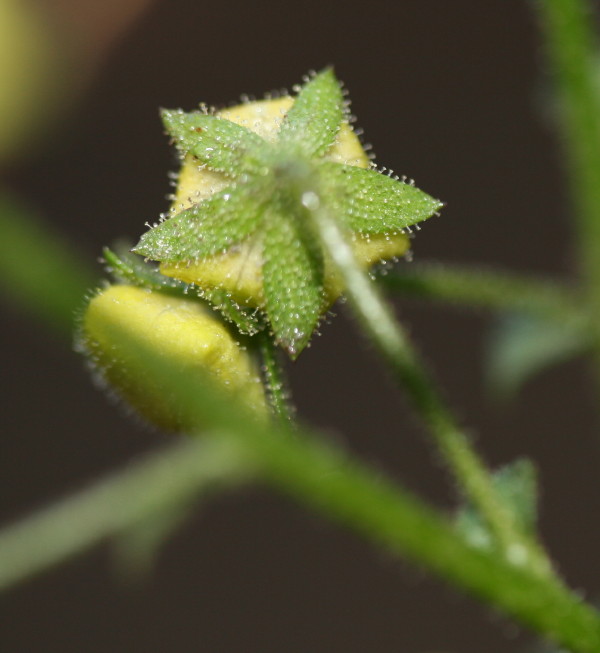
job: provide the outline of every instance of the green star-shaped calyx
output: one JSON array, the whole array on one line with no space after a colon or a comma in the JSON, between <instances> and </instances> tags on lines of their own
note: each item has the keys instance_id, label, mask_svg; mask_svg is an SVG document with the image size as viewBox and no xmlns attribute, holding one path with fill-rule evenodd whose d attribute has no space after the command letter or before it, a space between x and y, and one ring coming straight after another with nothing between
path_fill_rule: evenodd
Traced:
<instances>
[{"instance_id":1,"label":"green star-shaped calyx","mask_svg":"<svg viewBox=\"0 0 600 653\"><path fill-rule=\"evenodd\" d=\"M300 89L291 107L283 118L275 142L269 142L248 128L207 112L162 111L163 122L181 153L193 157L208 170L222 173L228 181L226 187L169 217L145 233L134 251L153 260L174 264L194 263L248 242L260 252L263 306L277 342L294 357L306 346L328 304L324 284L326 257L311 216L313 210L327 210L350 235L397 234L432 215L441 207L441 203L409 184L379 172L333 161L326 157L348 117L343 92L331 69L326 69L308 80Z\"/></svg>"}]
</instances>

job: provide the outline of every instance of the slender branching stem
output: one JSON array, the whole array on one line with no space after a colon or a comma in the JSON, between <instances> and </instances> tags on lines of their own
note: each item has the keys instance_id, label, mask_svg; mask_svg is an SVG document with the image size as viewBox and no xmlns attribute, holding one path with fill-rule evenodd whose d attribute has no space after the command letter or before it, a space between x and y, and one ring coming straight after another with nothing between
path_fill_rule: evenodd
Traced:
<instances>
[{"instance_id":1,"label":"slender branching stem","mask_svg":"<svg viewBox=\"0 0 600 653\"><path fill-rule=\"evenodd\" d=\"M573 204L578 218L578 235L581 264L585 275L591 313L595 326L595 344L600 347L600 88L598 84L598 46L592 19L592 8L587 0L538 0L537 4L546 40L548 52L556 77L561 126Z\"/></svg>"},{"instance_id":2,"label":"slender branching stem","mask_svg":"<svg viewBox=\"0 0 600 653\"><path fill-rule=\"evenodd\" d=\"M511 511L499 498L493 484L491 475L466 436L457 425L453 416L436 389L406 332L395 318L389 305L384 301L375 285L356 263L353 252L335 218L325 207L320 207L312 213L325 247L344 281L347 295L362 328L387 362L396 377L405 388L414 407L427 426L442 456L466 495L482 514L501 549L509 560L522 562L524 558L541 574L550 573L550 565L546 556L540 548L521 532Z\"/></svg>"},{"instance_id":3,"label":"slender branching stem","mask_svg":"<svg viewBox=\"0 0 600 653\"><path fill-rule=\"evenodd\" d=\"M129 469L86 490L80 499L74 498L32 516L0 533L0 574L5 586L14 581L17 567L21 579L92 544L126 525L132 525L156 509L171 506L178 498L188 500L194 489L205 487L207 474L216 481L226 483L230 473L235 482L255 474L336 522L344 524L373 543L400 554L497 607L575 653L596 653L600 648L600 615L591 607L557 583L525 566L514 565L492 550L475 548L460 535L444 517L400 486L326 442L326 438L299 427L251 417L208 379L186 376L175 361L169 361L115 325L115 336L126 342L143 379L167 378L175 406L186 415L186 422L204 425L207 442L218 441L225 449L203 449L201 440L182 440L149 460L132 465ZM50 547L53 555L42 553Z\"/></svg>"},{"instance_id":4,"label":"slender branching stem","mask_svg":"<svg viewBox=\"0 0 600 653\"><path fill-rule=\"evenodd\" d=\"M385 289L416 298L441 301L451 304L495 311L522 312L584 331L590 328L584 297L580 297L577 288L562 283L530 278L509 272L476 267L469 267L430 262L419 262L400 266L379 277L378 281Z\"/></svg>"},{"instance_id":5,"label":"slender branching stem","mask_svg":"<svg viewBox=\"0 0 600 653\"><path fill-rule=\"evenodd\" d=\"M165 512L175 509L206 492L238 485L250 477L251 471L247 458L241 456L239 448L223 440L214 438L194 439L189 438L138 461L92 486L27 517L0 532L0 589L7 588L65 560L148 519L160 519Z\"/></svg>"},{"instance_id":6,"label":"slender branching stem","mask_svg":"<svg viewBox=\"0 0 600 653\"><path fill-rule=\"evenodd\" d=\"M131 365L137 366L141 385L157 378L167 379L175 408L188 416L195 432L205 428L203 439L184 439L77 494L0 531L0 588L7 588L111 536L123 534L141 523L184 505L207 489L230 487L258 477L389 551L400 554L500 609L574 653L600 652L600 614L563 586L552 571L544 551L520 529L513 514L497 494L490 474L434 386L414 346L371 280L358 267L336 219L322 206L313 207L320 190L309 184L311 221L345 284L347 296L362 327L404 387L466 495L487 522L499 549L476 548L442 515L397 484L327 442L325 436L290 424L281 371L272 342L259 335L266 383L277 420L260 419L231 402L231 397L215 387L214 379L185 376L179 366L114 324L114 334L132 353ZM600 343L600 106L595 79L595 45L585 2L581 0L538 0L562 94L566 138L574 200L579 213L581 250L597 343ZM560 292L539 293L510 279L508 299L502 300L502 283L477 285L460 276L440 278L425 274L420 286L413 280L412 286L457 301L469 301L490 307L523 308L558 320L563 311L579 310ZM69 325L74 299L79 296L77 273L61 276L77 280L61 294L61 278L50 264L50 286L30 271L46 271L43 251L37 268L22 266L23 256L8 257L8 266L23 283L18 292L33 305L44 295L48 307L37 311L62 329ZM7 242L14 241L33 259L26 241L38 239L38 231L7 231ZM61 259L61 249L49 250L55 260ZM76 270L66 255L65 271Z\"/></svg>"},{"instance_id":7,"label":"slender branching stem","mask_svg":"<svg viewBox=\"0 0 600 653\"><path fill-rule=\"evenodd\" d=\"M98 281L95 271L80 260L68 243L62 240L58 234L23 203L0 188L0 230L2 234L3 253L0 257L0 296L5 297L24 308L43 324L53 328L57 335L71 337L75 313L82 308L85 295Z\"/></svg>"},{"instance_id":8,"label":"slender branching stem","mask_svg":"<svg viewBox=\"0 0 600 653\"><path fill-rule=\"evenodd\" d=\"M373 543L400 554L497 607L575 653L594 653L600 650L600 614L553 580L534 572L530 566L512 564L493 550L474 549L442 516L401 487L327 443L324 437L283 422L259 419L248 414L215 385L212 379L185 375L176 361L170 361L115 324L113 337L122 340L132 355L131 364L137 366L142 383L163 377L172 389L173 405L193 423L204 426L206 441L181 439L171 447L103 481L0 532L0 585L7 587L132 526L151 515L188 500L208 484L226 486L259 476L335 521L343 523Z\"/></svg>"}]
</instances>

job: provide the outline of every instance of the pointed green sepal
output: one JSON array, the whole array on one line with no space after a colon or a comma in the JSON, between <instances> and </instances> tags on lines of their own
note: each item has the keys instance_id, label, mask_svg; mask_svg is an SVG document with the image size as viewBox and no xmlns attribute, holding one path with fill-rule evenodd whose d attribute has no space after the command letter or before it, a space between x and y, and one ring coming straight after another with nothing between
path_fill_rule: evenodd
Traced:
<instances>
[{"instance_id":1,"label":"pointed green sepal","mask_svg":"<svg viewBox=\"0 0 600 653\"><path fill-rule=\"evenodd\" d=\"M264 168L264 159L267 155L269 146L260 136L245 127L220 117L199 112L186 113L181 110L162 110L161 116L166 129L180 151L185 154L191 154L212 170L222 172L235 179L243 174L255 174Z\"/></svg>"},{"instance_id":2,"label":"pointed green sepal","mask_svg":"<svg viewBox=\"0 0 600 653\"><path fill-rule=\"evenodd\" d=\"M344 101L342 91L339 83L331 69L325 69L310 80L302 87L293 104L282 123L279 133L279 141L282 145L287 144L293 144L309 157L318 157L324 155L335 141L344 117Z\"/></svg>"},{"instance_id":3,"label":"pointed green sepal","mask_svg":"<svg viewBox=\"0 0 600 653\"><path fill-rule=\"evenodd\" d=\"M306 245L298 224L285 216L271 215L263 244L263 284L267 314L275 336L276 342L286 349L292 358L296 358L308 343L316 327L324 307L323 278L323 262L314 249Z\"/></svg>"},{"instance_id":4,"label":"pointed green sepal","mask_svg":"<svg viewBox=\"0 0 600 653\"><path fill-rule=\"evenodd\" d=\"M332 282L334 270L328 270L326 283L323 247L306 212L312 191L348 234L395 236L438 211L442 204L411 185L353 165L364 161L363 152L345 123L347 109L342 89L331 68L314 75L300 88L294 102L284 99L288 112L281 120L281 105L259 104L250 110L240 106L238 118L242 124L260 124L264 112L269 142L245 127L217 115L200 112L163 111L163 121L181 152L188 156L187 165L195 165L194 156L206 169L232 177L231 186L180 212L150 229L133 251L166 264L162 271L186 282L216 288L242 301L241 312L251 304L265 311L276 342L295 358L306 345L325 309L343 289ZM377 254L364 252L365 263L377 260ZM222 311L219 297L204 297ZM347 165L323 159L329 152ZM239 271L239 265L241 261L249 273Z\"/></svg>"},{"instance_id":5,"label":"pointed green sepal","mask_svg":"<svg viewBox=\"0 0 600 653\"><path fill-rule=\"evenodd\" d=\"M160 273L154 264L147 262L141 257L131 252L130 247L118 241L114 246L114 251L107 247L103 247L103 259L106 264L105 268L115 283L122 283L134 285L150 290L183 296L187 293L188 284L165 276Z\"/></svg>"},{"instance_id":6,"label":"pointed green sepal","mask_svg":"<svg viewBox=\"0 0 600 653\"><path fill-rule=\"evenodd\" d=\"M329 191L340 217L349 229L367 234L397 233L430 217L442 208L443 204L412 185L393 178L374 170L328 162L321 162L319 168L324 185Z\"/></svg>"},{"instance_id":7,"label":"pointed green sepal","mask_svg":"<svg viewBox=\"0 0 600 653\"><path fill-rule=\"evenodd\" d=\"M226 290L220 288L204 289L163 275L150 263L146 262L139 256L124 250L122 246L118 244L114 252L105 246L103 253L107 271L117 283L125 283L183 298L188 298L198 297L199 301L206 302L214 309L220 313L224 320L235 324L242 335L254 335L265 328L264 319L260 318L256 310L251 307L243 306L234 300Z\"/></svg>"},{"instance_id":8,"label":"pointed green sepal","mask_svg":"<svg viewBox=\"0 0 600 653\"><path fill-rule=\"evenodd\" d=\"M226 250L245 239L259 226L263 211L265 196L255 185L242 185L228 187L205 200L181 212L152 228L142 236L140 241L132 251L154 260L172 262L194 261Z\"/></svg>"},{"instance_id":9,"label":"pointed green sepal","mask_svg":"<svg viewBox=\"0 0 600 653\"><path fill-rule=\"evenodd\" d=\"M240 333L244 335L254 335L265 329L265 324L266 320L252 307L244 306L235 301L227 291L221 288L201 289L196 286L193 286L199 295L210 304L212 308L218 311L222 315L223 319L236 325Z\"/></svg>"}]
</instances>

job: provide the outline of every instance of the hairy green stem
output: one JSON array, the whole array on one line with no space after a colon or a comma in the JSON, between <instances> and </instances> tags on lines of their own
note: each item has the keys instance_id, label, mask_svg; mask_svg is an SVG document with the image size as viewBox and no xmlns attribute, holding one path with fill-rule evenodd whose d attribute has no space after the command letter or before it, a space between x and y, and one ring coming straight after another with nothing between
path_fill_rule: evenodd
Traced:
<instances>
[{"instance_id":1,"label":"hairy green stem","mask_svg":"<svg viewBox=\"0 0 600 653\"><path fill-rule=\"evenodd\" d=\"M47 508L0 532L0 589L9 587L69 558L74 555L149 518L159 518L164 511L177 507L204 492L237 485L249 478L251 469L246 458L240 455L240 449L223 440L214 438L201 440L188 439L132 464L123 470Z\"/></svg>"},{"instance_id":2,"label":"hairy green stem","mask_svg":"<svg viewBox=\"0 0 600 653\"><path fill-rule=\"evenodd\" d=\"M432 299L458 305L497 311L522 312L563 324L583 331L589 327L589 320L584 309L583 298L579 297L577 289L555 282L533 279L507 272L475 267L464 267L431 262L420 262L403 265L378 278L378 283L389 290L424 299Z\"/></svg>"},{"instance_id":3,"label":"hairy green stem","mask_svg":"<svg viewBox=\"0 0 600 653\"><path fill-rule=\"evenodd\" d=\"M281 421L260 420L247 413L209 378L184 376L178 363L149 348L115 324L113 337L120 340L132 354L131 364L137 369L140 382L151 384L154 378L166 379L175 408L187 417L185 422L202 425L205 440L178 440L175 445L57 505L25 519L0 533L0 576L4 588L90 546L109 535L121 531L160 510L185 502L209 482L228 485L259 475L308 506L353 529L368 540L421 565L503 611L575 653L596 653L600 648L600 614L567 589L527 567L510 563L493 551L473 547L436 511L376 471L347 456L342 450L326 443L324 437Z\"/></svg>"},{"instance_id":4,"label":"hairy green stem","mask_svg":"<svg viewBox=\"0 0 600 653\"><path fill-rule=\"evenodd\" d=\"M582 264L586 279L591 312L595 326L595 343L600 346L600 97L598 81L598 47L592 19L592 6L584 0L538 0L537 4L547 44L548 53L555 72L561 122L573 203L578 217L579 246Z\"/></svg>"},{"instance_id":5,"label":"hairy green stem","mask_svg":"<svg viewBox=\"0 0 600 653\"><path fill-rule=\"evenodd\" d=\"M0 190L0 229L2 233L3 252L0 258L0 294L5 295L16 304L24 308L45 324L53 328L59 335L71 337L76 312L82 308L85 294L97 281L93 271L80 261L69 244L63 241L23 203L8 193Z\"/></svg>"},{"instance_id":6,"label":"hairy green stem","mask_svg":"<svg viewBox=\"0 0 600 653\"><path fill-rule=\"evenodd\" d=\"M511 511L498 496L493 484L491 475L464 433L459 429L451 413L438 393L408 336L394 317L388 304L383 300L374 284L356 263L353 252L337 222L327 209L322 207L312 212L323 242L345 283L346 293L361 325L406 390L415 408L426 424L439 450L467 497L478 508L507 559L520 562L524 558L539 574L550 574L550 565L546 556L539 546L521 532Z\"/></svg>"},{"instance_id":7,"label":"hairy green stem","mask_svg":"<svg viewBox=\"0 0 600 653\"><path fill-rule=\"evenodd\" d=\"M252 474L258 474L302 503L349 527L370 541L425 567L486 601L575 653L597 653L600 649L600 615L577 596L528 567L511 564L493 551L476 548L464 540L449 522L426 504L383 476L380 471L371 469L325 441L324 437L282 422L259 420L248 414L208 378L183 376L177 363L148 348L115 325L115 337L126 343L142 379L149 383L152 378L166 378L176 408L186 415L186 421L200 425L206 430L203 436L224 443L225 468L232 464L234 479L246 464ZM16 540L10 531L0 535L0 573L6 574L5 567L12 566L20 547L32 547L37 537L37 548L48 546L39 538L54 527L58 543L70 555L97 540L109 515L83 509L75 500L76 514L69 520L68 511L63 509L60 533L52 507L40 515L28 518L26 528L18 523L11 531L26 533L28 538ZM152 508L172 505L175 494L187 499L194 480L203 487L205 475L197 466L203 467L204 450L183 439L154 459L170 476L170 482L157 482L150 472L136 487L152 495ZM107 509L117 510L133 524L138 520L140 504L145 516L149 511L139 495L131 492L131 485L118 475L118 491L110 491L110 481L87 490L88 501L97 493L110 493L112 500L102 502ZM12 542L12 556L6 556L6 542ZM125 475L139 475L134 465ZM163 455L167 463L159 464Z\"/></svg>"},{"instance_id":8,"label":"hairy green stem","mask_svg":"<svg viewBox=\"0 0 600 653\"><path fill-rule=\"evenodd\" d=\"M278 349L275 345L272 337L268 332L264 331L256 336L257 342L262 364L262 368L264 383L268 399L272 410L275 416L280 419L288 422L293 420L293 410L289 402L289 395L283 369L280 358L280 353Z\"/></svg>"}]
</instances>

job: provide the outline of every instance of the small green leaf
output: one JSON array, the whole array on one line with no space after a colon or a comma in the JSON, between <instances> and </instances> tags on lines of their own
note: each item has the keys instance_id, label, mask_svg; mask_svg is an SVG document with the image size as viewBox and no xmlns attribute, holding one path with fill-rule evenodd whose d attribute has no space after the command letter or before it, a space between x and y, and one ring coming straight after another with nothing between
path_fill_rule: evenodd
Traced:
<instances>
[{"instance_id":1,"label":"small green leaf","mask_svg":"<svg viewBox=\"0 0 600 653\"><path fill-rule=\"evenodd\" d=\"M329 187L340 212L340 217L349 228L362 233L371 234L391 232L398 232L430 217L441 208L443 204L412 185L397 180L374 170L328 162L323 162L319 167L325 186Z\"/></svg>"},{"instance_id":2,"label":"small green leaf","mask_svg":"<svg viewBox=\"0 0 600 653\"><path fill-rule=\"evenodd\" d=\"M538 495L536 469L530 460L522 458L502 467L493 473L494 486L501 500L514 516L517 523L524 533L532 535L536 527ZM473 545L489 549L493 544L493 538L485 522L471 505L467 505L459 510L456 517L456 527Z\"/></svg>"},{"instance_id":3,"label":"small green leaf","mask_svg":"<svg viewBox=\"0 0 600 653\"><path fill-rule=\"evenodd\" d=\"M210 169L222 172L233 178L246 174L257 173L265 167L264 160L269 150L269 145L254 132L242 126L220 117L199 112L186 113L180 110L163 110L161 114L163 122L168 132L173 138L178 148L185 154L191 154Z\"/></svg>"},{"instance_id":4,"label":"small green leaf","mask_svg":"<svg viewBox=\"0 0 600 653\"><path fill-rule=\"evenodd\" d=\"M285 217L273 214L269 216L270 223L266 231L263 246L263 283L267 313L277 342L286 349L292 358L296 358L306 345L315 329L324 306L323 289L323 261L316 253L315 249L307 245L299 224Z\"/></svg>"},{"instance_id":5,"label":"small green leaf","mask_svg":"<svg viewBox=\"0 0 600 653\"><path fill-rule=\"evenodd\" d=\"M164 291L183 296L187 291L188 284L162 275L154 265L144 261L139 255L130 253L130 247L117 242L114 246L115 252L106 246L103 250L103 257L106 264L106 270L116 282L134 285L157 291Z\"/></svg>"},{"instance_id":6,"label":"small green leaf","mask_svg":"<svg viewBox=\"0 0 600 653\"><path fill-rule=\"evenodd\" d=\"M173 262L193 261L224 251L248 237L259 226L263 211L263 205L266 200L265 193L257 189L255 184L246 184L226 188L190 208L185 210L157 225L144 234L133 251L154 260Z\"/></svg>"},{"instance_id":7,"label":"small green leaf","mask_svg":"<svg viewBox=\"0 0 600 653\"><path fill-rule=\"evenodd\" d=\"M124 582L139 582L149 575L153 571L162 547L166 542L183 524L189 517L195 505L192 501L165 506L140 520L130 525L114 537L112 550L115 569Z\"/></svg>"},{"instance_id":8,"label":"small green leaf","mask_svg":"<svg viewBox=\"0 0 600 653\"><path fill-rule=\"evenodd\" d=\"M116 282L123 282L171 295L190 298L195 296L206 302L214 309L218 311L225 320L235 324L242 335L253 335L264 329L264 321L259 319L256 309L242 306L235 301L226 290L218 288L210 289L203 289L193 284L188 284L163 275L151 264L146 262L138 255L120 251L121 247L117 245L118 254L108 248L104 248L103 255L107 265L107 270Z\"/></svg>"},{"instance_id":9,"label":"small green leaf","mask_svg":"<svg viewBox=\"0 0 600 653\"><path fill-rule=\"evenodd\" d=\"M279 133L279 140L282 145L293 144L310 157L318 157L323 155L334 143L344 117L344 103L342 91L340 85L331 69L326 69L317 75L303 86L282 123Z\"/></svg>"},{"instance_id":10,"label":"small green leaf","mask_svg":"<svg viewBox=\"0 0 600 653\"><path fill-rule=\"evenodd\" d=\"M489 339L487 357L488 382L492 391L502 399L510 399L527 380L544 369L561 363L582 353L591 346L590 340L577 325L572 328L566 323L547 321L524 314L511 314L499 320Z\"/></svg>"},{"instance_id":11,"label":"small green leaf","mask_svg":"<svg viewBox=\"0 0 600 653\"><path fill-rule=\"evenodd\" d=\"M535 466L529 459L521 458L497 470L494 475L495 485L501 497L512 510L519 524L525 532L533 533L537 519L538 498L537 475Z\"/></svg>"}]
</instances>

